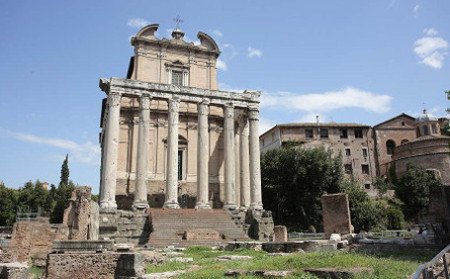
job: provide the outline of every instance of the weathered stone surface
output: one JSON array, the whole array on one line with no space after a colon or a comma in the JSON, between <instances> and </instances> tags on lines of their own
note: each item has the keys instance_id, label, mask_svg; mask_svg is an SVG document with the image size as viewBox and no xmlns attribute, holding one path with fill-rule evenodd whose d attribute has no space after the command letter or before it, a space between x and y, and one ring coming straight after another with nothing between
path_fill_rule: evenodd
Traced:
<instances>
[{"instance_id":1,"label":"weathered stone surface","mask_svg":"<svg viewBox=\"0 0 450 279\"><path fill-rule=\"evenodd\" d=\"M90 279L110 279L124 277L139 277L145 275L146 266L151 263L157 263L161 261L161 255L149 252L143 253L124 253L106 252L104 253L78 253L50 254L48 255L45 278L51 279L55 278L58 279L77 278Z\"/></svg>"},{"instance_id":2,"label":"weathered stone surface","mask_svg":"<svg viewBox=\"0 0 450 279\"><path fill-rule=\"evenodd\" d=\"M37 259L45 258L47 253L51 251L52 247L52 242L56 236L56 229L50 225L48 218L39 218L34 221L19 221L14 224L11 239L10 245L8 248L8 252L12 261L25 262L32 258ZM43 260L38 260L35 264L41 264Z\"/></svg>"},{"instance_id":3,"label":"weathered stone surface","mask_svg":"<svg viewBox=\"0 0 450 279\"><path fill-rule=\"evenodd\" d=\"M112 241L98 240L85 240L81 241L77 240L68 240L66 241L54 241L53 243L52 250L56 252L68 252L66 253L75 252L84 252L88 253L89 252L93 253L105 251L113 251L113 245Z\"/></svg>"},{"instance_id":4,"label":"weathered stone surface","mask_svg":"<svg viewBox=\"0 0 450 279\"><path fill-rule=\"evenodd\" d=\"M139 278L146 279L158 279L171 278L175 278L186 272L187 271L182 270L178 270L176 271L172 271L157 273L146 274Z\"/></svg>"},{"instance_id":5,"label":"weathered stone surface","mask_svg":"<svg viewBox=\"0 0 450 279\"><path fill-rule=\"evenodd\" d=\"M68 229L68 239L79 240L98 240L98 215L99 209L97 203L91 200L91 188L87 186L76 187L76 188L72 193L68 208L64 209L63 226Z\"/></svg>"},{"instance_id":6,"label":"weathered stone surface","mask_svg":"<svg viewBox=\"0 0 450 279\"><path fill-rule=\"evenodd\" d=\"M27 264L19 263L15 262L13 263L0 263L0 278L3 279L28 279L28 270L29 268Z\"/></svg>"},{"instance_id":7,"label":"weathered stone surface","mask_svg":"<svg viewBox=\"0 0 450 279\"><path fill-rule=\"evenodd\" d=\"M263 241L269 241L273 235L274 229L274 225L271 212L263 210L247 210L245 218L245 224L249 224L247 233L249 237L256 240Z\"/></svg>"},{"instance_id":8,"label":"weathered stone surface","mask_svg":"<svg viewBox=\"0 0 450 279\"><path fill-rule=\"evenodd\" d=\"M288 276L292 274L294 272L292 271L267 271L259 270L255 271L235 270L227 270L224 274L224 276L229 277L253 276L257 276L259 278L283 278Z\"/></svg>"},{"instance_id":9,"label":"weathered stone surface","mask_svg":"<svg viewBox=\"0 0 450 279\"><path fill-rule=\"evenodd\" d=\"M169 261L174 262L179 262L184 263L193 262L193 258L177 257L173 258L170 258Z\"/></svg>"},{"instance_id":10,"label":"weathered stone surface","mask_svg":"<svg viewBox=\"0 0 450 279\"><path fill-rule=\"evenodd\" d=\"M249 260L253 258L254 257L249 256L237 255L224 255L222 256L218 256L217 259L220 260Z\"/></svg>"},{"instance_id":11,"label":"weathered stone surface","mask_svg":"<svg viewBox=\"0 0 450 279\"><path fill-rule=\"evenodd\" d=\"M139 211L132 211L116 210L118 211L106 212L100 212L99 219L99 239L108 239L112 240L116 243L121 243L144 244L148 242L150 231L150 225L148 213Z\"/></svg>"},{"instance_id":12,"label":"weathered stone surface","mask_svg":"<svg viewBox=\"0 0 450 279\"><path fill-rule=\"evenodd\" d=\"M360 274L371 274L373 273L373 269L369 268L346 268L345 270L341 269L333 268L308 268L303 270L305 271L303 272L307 272L312 274L320 278L327 279L349 279L354 278L355 275Z\"/></svg>"},{"instance_id":13,"label":"weathered stone surface","mask_svg":"<svg viewBox=\"0 0 450 279\"><path fill-rule=\"evenodd\" d=\"M286 226L278 225L276 226L274 226L274 234L273 241L276 242L284 242L288 241L287 227Z\"/></svg>"},{"instance_id":14,"label":"weathered stone surface","mask_svg":"<svg viewBox=\"0 0 450 279\"><path fill-rule=\"evenodd\" d=\"M344 234L348 234L352 232L351 228L350 215L349 205L348 198L347 194L340 193L336 194L326 194L321 197L322 207L323 221L325 236L328 237L334 233Z\"/></svg>"},{"instance_id":15,"label":"weathered stone surface","mask_svg":"<svg viewBox=\"0 0 450 279\"><path fill-rule=\"evenodd\" d=\"M336 233L332 233L330 236L329 240L332 241L338 242L341 241L341 235Z\"/></svg>"},{"instance_id":16,"label":"weathered stone surface","mask_svg":"<svg viewBox=\"0 0 450 279\"><path fill-rule=\"evenodd\" d=\"M184 232L183 239L188 241L211 240L219 240L221 239L220 234L218 231L211 229L189 229Z\"/></svg>"}]
</instances>

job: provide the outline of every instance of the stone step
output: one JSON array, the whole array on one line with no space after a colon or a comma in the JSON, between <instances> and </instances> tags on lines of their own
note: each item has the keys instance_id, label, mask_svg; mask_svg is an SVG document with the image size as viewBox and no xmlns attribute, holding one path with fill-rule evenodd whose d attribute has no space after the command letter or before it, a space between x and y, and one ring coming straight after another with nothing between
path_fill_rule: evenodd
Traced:
<instances>
[{"instance_id":1,"label":"stone step","mask_svg":"<svg viewBox=\"0 0 450 279\"><path fill-rule=\"evenodd\" d=\"M152 209L149 211L151 223L153 229L149 239L149 244L154 247L163 247L171 245L184 247L193 245L208 246L215 246L227 243L234 240L243 241L250 240L246 235L242 227L237 225L236 222L228 212L222 209L197 210L195 209ZM197 235L195 240L191 239L183 240L183 235L186 230L195 235L198 229L207 231L207 235ZM208 235L208 229L212 233ZM217 237L213 239L209 239L209 237Z\"/></svg>"}]
</instances>

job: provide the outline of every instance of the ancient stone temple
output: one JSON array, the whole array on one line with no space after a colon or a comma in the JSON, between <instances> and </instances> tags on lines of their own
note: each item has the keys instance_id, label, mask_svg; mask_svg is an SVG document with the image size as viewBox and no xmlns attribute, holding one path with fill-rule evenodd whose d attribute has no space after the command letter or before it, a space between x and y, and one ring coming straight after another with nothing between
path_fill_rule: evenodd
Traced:
<instances>
[{"instance_id":1,"label":"ancient stone temple","mask_svg":"<svg viewBox=\"0 0 450 279\"><path fill-rule=\"evenodd\" d=\"M141 211L146 208L227 209L231 212L248 212L253 216L262 212L259 143L259 102L260 92L255 91L233 92L217 90L216 63L221 51L215 41L205 33L198 32L199 45L184 41L184 32L177 28L172 32L172 39L159 39L155 35L159 25L153 24L142 28L131 40L135 55L130 60L127 78L100 79L100 87L107 95L103 102L100 140L102 152L100 195L100 210L105 214L119 209Z\"/></svg>"},{"instance_id":2,"label":"ancient stone temple","mask_svg":"<svg viewBox=\"0 0 450 279\"><path fill-rule=\"evenodd\" d=\"M213 38L201 32L197 33L200 45L184 41L184 33L179 29L172 31L172 39L159 39L154 36L159 25L154 24L143 28L131 40L135 54L131 59L127 79L113 78L100 80L100 87L107 95L102 111L101 132L102 161L100 203L101 209L156 207L176 208L180 207L215 208L230 208L243 207L262 208L260 184L258 122L259 99L260 93L255 91L236 92L218 91L216 77L216 63L220 51Z\"/></svg>"}]
</instances>

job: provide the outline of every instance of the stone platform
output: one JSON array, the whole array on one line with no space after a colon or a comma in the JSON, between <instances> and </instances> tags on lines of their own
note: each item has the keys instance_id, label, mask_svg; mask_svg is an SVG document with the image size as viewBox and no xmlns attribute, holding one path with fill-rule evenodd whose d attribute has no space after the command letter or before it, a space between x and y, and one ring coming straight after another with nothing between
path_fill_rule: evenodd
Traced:
<instances>
[{"instance_id":1,"label":"stone platform","mask_svg":"<svg viewBox=\"0 0 450 279\"><path fill-rule=\"evenodd\" d=\"M149 239L149 246L154 247L165 247L171 245L179 247L187 246L200 245L213 246L227 243L231 241L249 241L250 239L246 234L243 228L236 223L231 215L226 210L220 209L159 209L153 208L149 210L151 227L151 233Z\"/></svg>"}]
</instances>

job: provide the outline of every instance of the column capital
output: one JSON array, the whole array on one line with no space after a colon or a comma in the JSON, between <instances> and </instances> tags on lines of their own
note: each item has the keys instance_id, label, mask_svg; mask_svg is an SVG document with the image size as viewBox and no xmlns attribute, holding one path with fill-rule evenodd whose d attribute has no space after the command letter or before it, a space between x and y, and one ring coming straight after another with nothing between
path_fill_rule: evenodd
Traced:
<instances>
[{"instance_id":1,"label":"column capital","mask_svg":"<svg viewBox=\"0 0 450 279\"><path fill-rule=\"evenodd\" d=\"M201 115L208 115L208 107L210 103L211 102L207 99L204 99L198 103L198 114Z\"/></svg>"},{"instance_id":2,"label":"column capital","mask_svg":"<svg viewBox=\"0 0 450 279\"><path fill-rule=\"evenodd\" d=\"M144 95L143 93L140 99L141 110L142 109L150 109L150 104L151 98L150 94L146 93Z\"/></svg>"},{"instance_id":3,"label":"column capital","mask_svg":"<svg viewBox=\"0 0 450 279\"><path fill-rule=\"evenodd\" d=\"M118 106L120 105L121 97L122 97L120 93L116 92L111 92L108 94L108 98L107 98L109 106Z\"/></svg>"},{"instance_id":4,"label":"column capital","mask_svg":"<svg viewBox=\"0 0 450 279\"><path fill-rule=\"evenodd\" d=\"M255 106L249 106L248 119L251 120L259 120L259 108Z\"/></svg>"},{"instance_id":5,"label":"column capital","mask_svg":"<svg viewBox=\"0 0 450 279\"><path fill-rule=\"evenodd\" d=\"M209 105L210 103L210 99L204 98L202 100L197 103L200 105Z\"/></svg>"}]
</instances>

